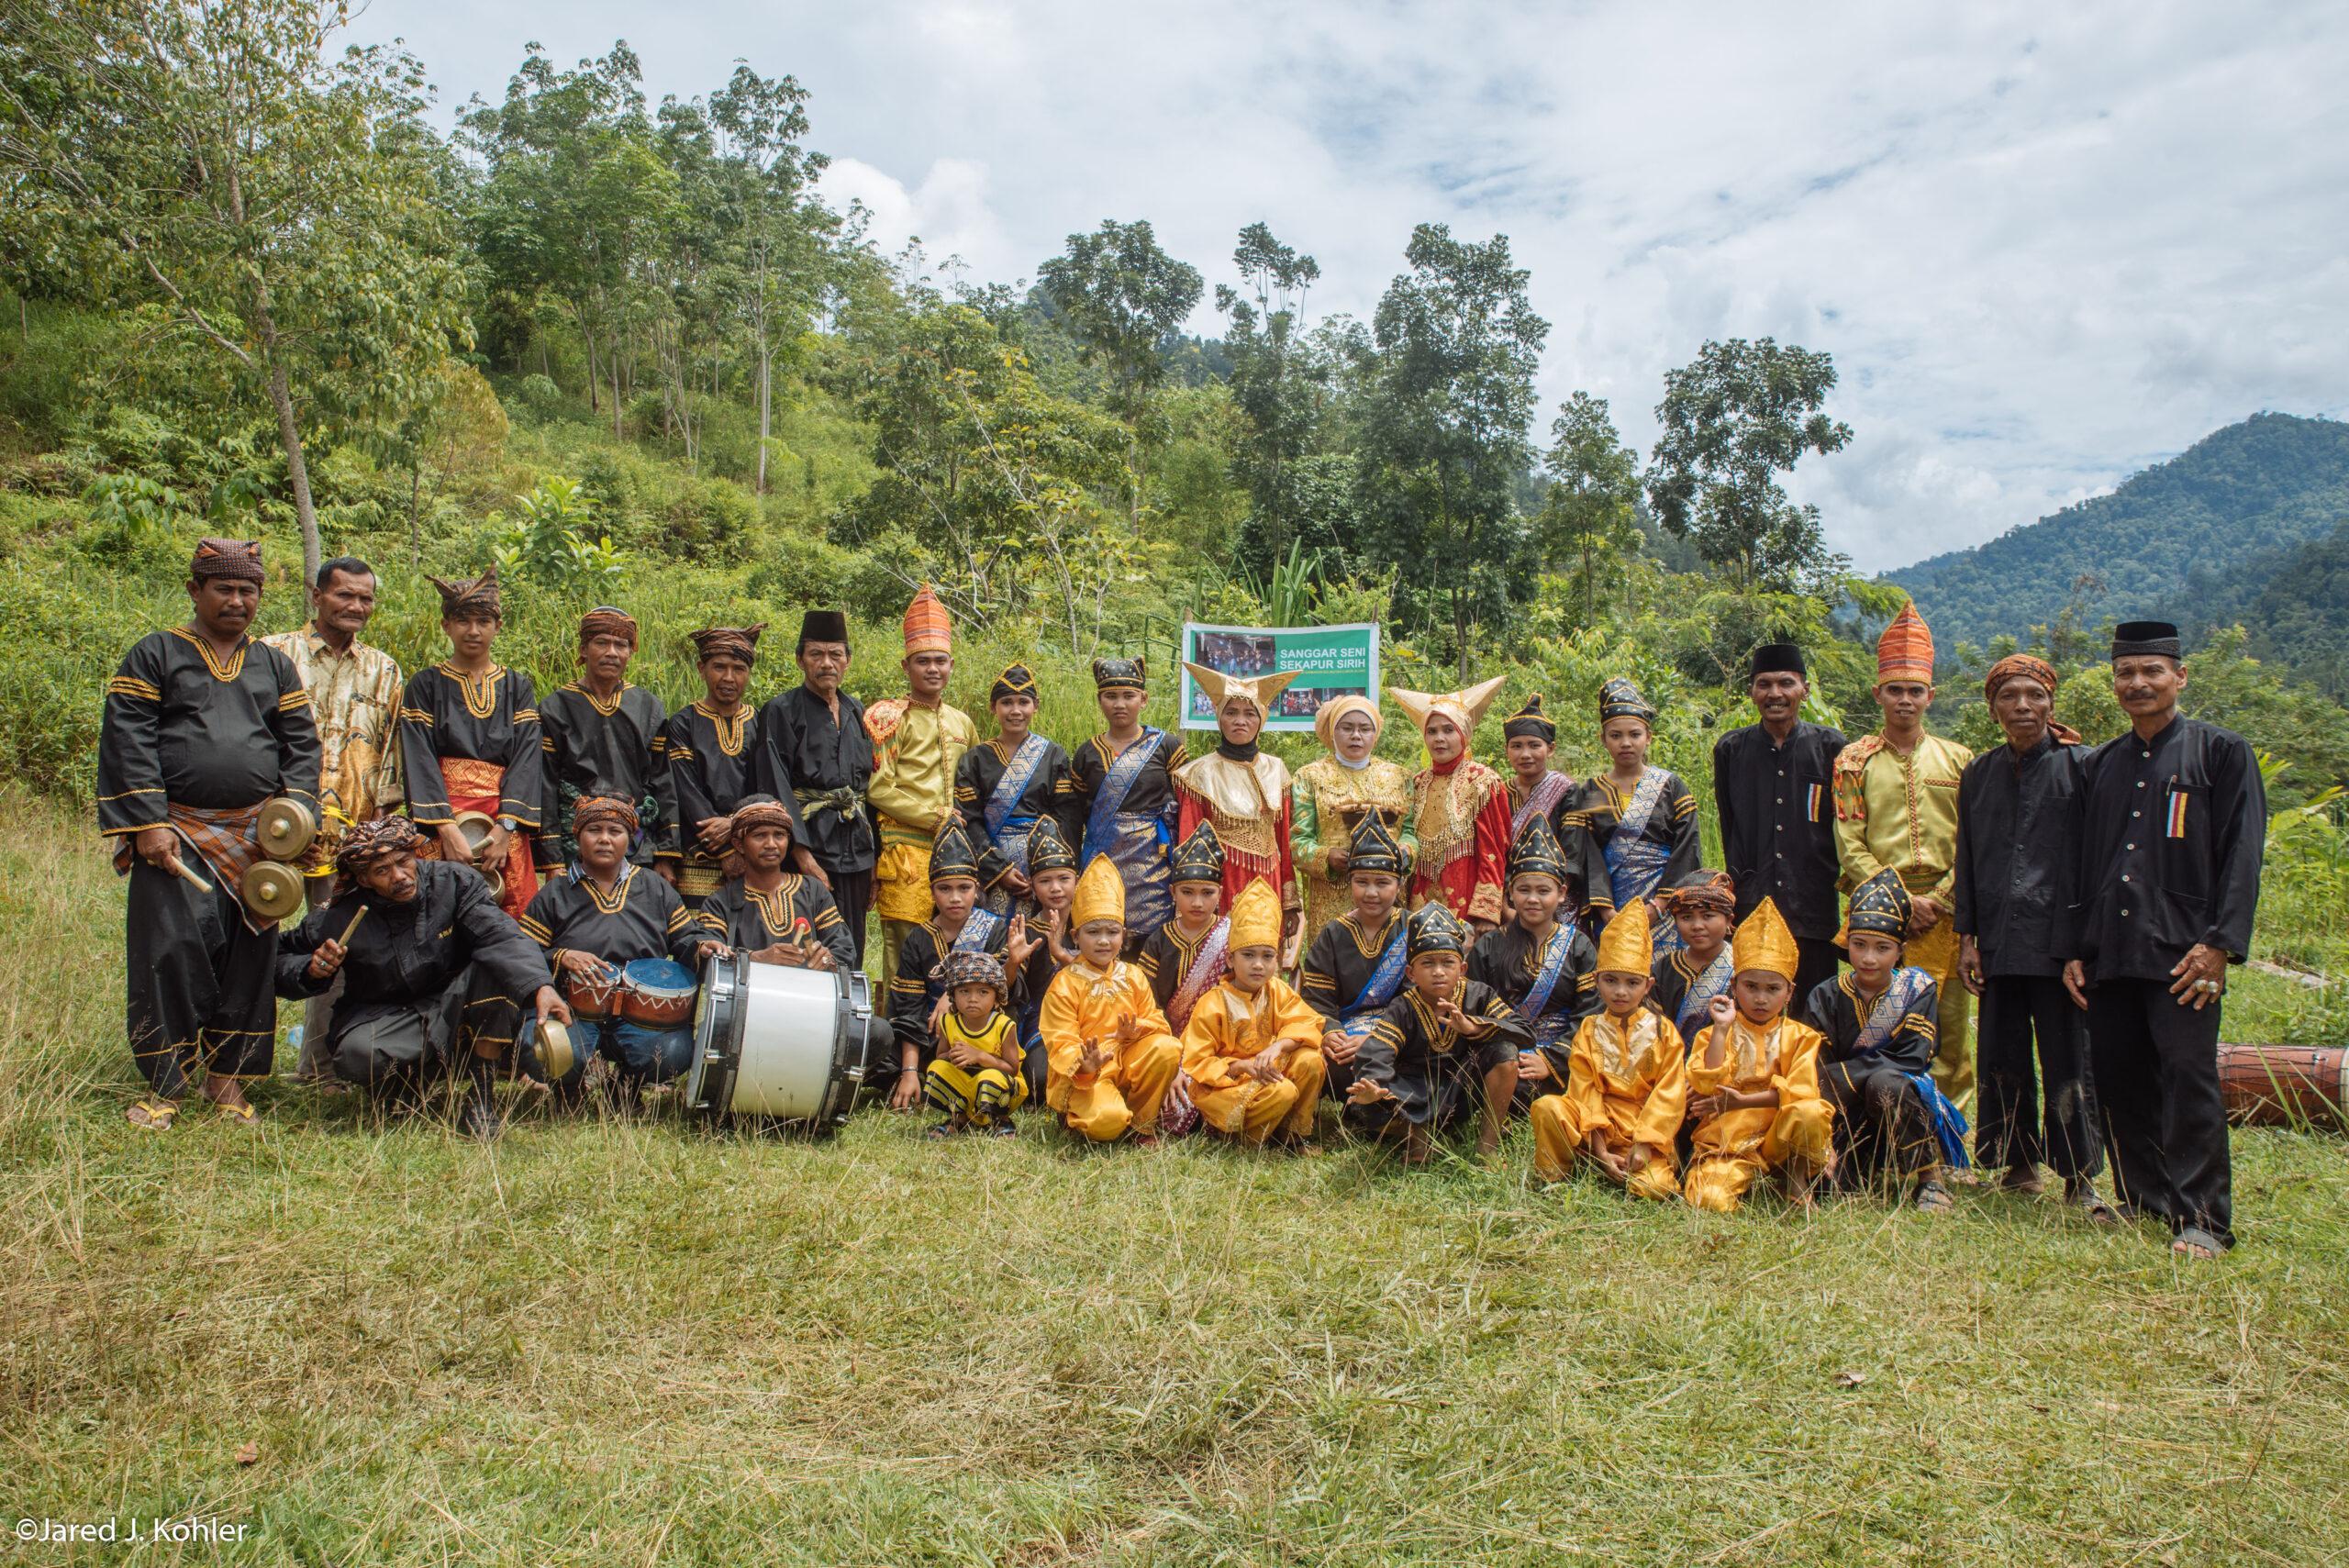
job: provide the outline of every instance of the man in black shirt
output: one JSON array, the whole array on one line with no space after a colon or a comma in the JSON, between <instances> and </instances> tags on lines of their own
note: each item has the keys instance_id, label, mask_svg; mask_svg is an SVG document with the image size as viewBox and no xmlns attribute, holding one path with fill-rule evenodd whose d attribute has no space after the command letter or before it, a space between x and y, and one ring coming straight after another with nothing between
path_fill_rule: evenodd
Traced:
<instances>
[{"instance_id":1,"label":"man in black shirt","mask_svg":"<svg viewBox=\"0 0 2349 1568\"><path fill-rule=\"evenodd\" d=\"M2164 622L2130 622L2116 628L2112 648L2113 692L2132 722L2131 731L2096 750L2089 761L2072 958L2064 970L2065 984L2088 1011L2091 1070L2123 1203L2168 1220L2179 1255L2207 1259L2232 1244L2230 1155L2216 1051L2227 968L2248 955L2266 829L2263 783L2253 750L2240 736L2176 712L2188 676L2176 628Z\"/></svg>"},{"instance_id":2,"label":"man in black shirt","mask_svg":"<svg viewBox=\"0 0 2349 1568\"><path fill-rule=\"evenodd\" d=\"M860 967L863 962L876 843L863 798L874 769L874 753L864 728L863 705L841 688L850 659L846 617L837 610L810 610L804 616L796 654L804 683L770 699L756 718L757 760L751 773L751 793L771 795L792 805L798 824L792 835L794 866L829 889L848 929Z\"/></svg>"},{"instance_id":3,"label":"man in black shirt","mask_svg":"<svg viewBox=\"0 0 2349 1568\"><path fill-rule=\"evenodd\" d=\"M2004 1165L2008 1187L2034 1195L2043 1189L2037 1166L2049 1163L2065 1181L2067 1200L2109 1218L2093 1184L2102 1157L2087 1071L2085 1018L2060 984L2063 956L2071 946L2061 931L2071 917L2087 750L2075 732L2052 718L2057 673L2043 660L2021 652L1998 662L1986 679L1986 695L2008 743L1974 758L1961 775L1956 802L1958 827L1954 889L1954 927L1960 937L1958 978L1980 1001L1976 1160L1985 1169ZM2032 1072L2034 1035L2043 1097Z\"/></svg>"},{"instance_id":4,"label":"man in black shirt","mask_svg":"<svg viewBox=\"0 0 2349 1568\"><path fill-rule=\"evenodd\" d=\"M1753 651L1748 689L1762 721L1724 735L1714 749L1714 787L1724 862L1735 885L1738 920L1745 918L1765 897L1774 901L1798 941L1800 958L1793 994L1799 998L1838 973L1839 951L1832 940L1841 924L1831 784L1833 761L1847 742L1839 730L1801 719L1801 708L1808 695L1807 667L1799 647L1771 643Z\"/></svg>"}]
</instances>

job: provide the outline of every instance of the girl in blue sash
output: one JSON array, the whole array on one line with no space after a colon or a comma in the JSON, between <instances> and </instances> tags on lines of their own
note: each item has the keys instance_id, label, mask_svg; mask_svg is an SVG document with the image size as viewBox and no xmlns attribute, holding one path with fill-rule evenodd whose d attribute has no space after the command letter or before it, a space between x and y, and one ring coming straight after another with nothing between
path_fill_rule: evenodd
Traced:
<instances>
[{"instance_id":1,"label":"girl in blue sash","mask_svg":"<svg viewBox=\"0 0 2349 1568\"><path fill-rule=\"evenodd\" d=\"M1298 993L1322 1015L1326 1027L1322 1046L1329 1093L1342 1099L1353 1075L1353 1065L1362 1040L1404 984L1407 944L1406 921L1399 908L1403 884L1410 871L1410 856L1376 811L1359 819L1348 845L1348 886L1353 908L1320 928L1303 960Z\"/></svg>"},{"instance_id":2,"label":"girl in blue sash","mask_svg":"<svg viewBox=\"0 0 2349 1568\"><path fill-rule=\"evenodd\" d=\"M956 766L954 795L956 809L966 824L979 828L994 853L982 906L1000 917L1031 906L1027 842L1041 817L1055 817L1064 838L1074 843L1084 821L1069 756L1058 743L1031 731L1039 699L1036 680L1027 665L1014 662L997 676L990 691L990 707L998 727L997 737L965 751Z\"/></svg>"},{"instance_id":3,"label":"girl in blue sash","mask_svg":"<svg viewBox=\"0 0 2349 1568\"><path fill-rule=\"evenodd\" d=\"M1930 973L1901 962L1912 899L1897 872L1887 869L1861 885L1852 895L1844 934L1853 971L1815 986L1804 1007L1809 1023L1824 1037L1818 1066L1820 1092L1832 1104L1837 1185L1849 1189L1887 1169L1897 1179L1913 1180L1912 1200L1920 1210L1941 1213L1952 1207L1940 1167L1966 1167L1965 1118L1938 1090L1931 1073L1937 1038L1938 987Z\"/></svg>"},{"instance_id":4,"label":"girl in blue sash","mask_svg":"<svg viewBox=\"0 0 2349 1568\"><path fill-rule=\"evenodd\" d=\"M1185 760L1182 743L1175 736L1141 721L1147 696L1145 660L1137 658L1097 658L1093 664L1097 703L1108 728L1080 745L1072 759L1074 796L1083 812L1081 835L1071 835L1079 847L1080 872L1100 854L1108 853L1120 873L1126 894L1127 956L1133 956L1143 939L1173 916L1170 860L1180 807L1169 770Z\"/></svg>"},{"instance_id":5,"label":"girl in blue sash","mask_svg":"<svg viewBox=\"0 0 2349 1568\"><path fill-rule=\"evenodd\" d=\"M1516 1108L1522 1113L1536 1097L1564 1092L1575 1026L1597 1006L1596 950L1586 934L1558 917L1570 906L1574 881L1549 821L1539 814L1529 817L1512 841L1508 861L1508 895L1513 920L1478 940L1468 966L1469 978L1491 986L1532 1029L1533 1043L1519 1056Z\"/></svg>"},{"instance_id":6,"label":"girl in blue sash","mask_svg":"<svg viewBox=\"0 0 2349 1568\"><path fill-rule=\"evenodd\" d=\"M1588 902L1589 929L1601 929L1615 912L1635 900L1647 899L1700 867L1702 850L1696 799L1679 776L1647 762L1656 712L1631 681L1619 677L1605 682L1599 697L1600 738L1610 758L1610 770L1587 780L1578 790L1570 822L1582 828L1603 862L1604 877L1594 876ZM1658 949L1665 951L1677 943L1669 923L1658 921Z\"/></svg>"}]
</instances>

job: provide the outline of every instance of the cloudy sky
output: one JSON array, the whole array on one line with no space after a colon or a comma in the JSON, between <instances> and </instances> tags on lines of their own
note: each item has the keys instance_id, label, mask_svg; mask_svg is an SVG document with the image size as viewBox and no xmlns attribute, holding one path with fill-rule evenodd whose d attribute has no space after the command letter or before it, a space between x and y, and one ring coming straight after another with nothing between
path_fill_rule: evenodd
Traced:
<instances>
[{"instance_id":1,"label":"cloudy sky","mask_svg":"<svg viewBox=\"0 0 2349 1568\"><path fill-rule=\"evenodd\" d=\"M1857 432L1845 452L1807 462L1793 488L1822 507L1831 541L1872 570L1984 539L2087 495L2257 409L2349 415L2349 7L2248 4L1569 6L993 3L989 0L696 0L696 4L375 0L353 29L362 41L404 37L453 107L476 92L495 99L531 39L565 64L625 37L642 57L650 95L695 95L723 83L736 58L805 83L834 203L862 199L889 245L918 234L932 257L961 256L978 278L1028 280L1071 230L1141 217L1210 283L1194 329L1209 332L1236 230L1260 218L1324 268L1308 309L1369 315L1416 221L1445 221L1464 238L1506 233L1553 329L1541 379L1547 405L1582 388L1609 398L1628 439L1649 445L1663 373L1712 338L1768 335L1833 353L1842 379L1832 406Z\"/></svg>"}]
</instances>

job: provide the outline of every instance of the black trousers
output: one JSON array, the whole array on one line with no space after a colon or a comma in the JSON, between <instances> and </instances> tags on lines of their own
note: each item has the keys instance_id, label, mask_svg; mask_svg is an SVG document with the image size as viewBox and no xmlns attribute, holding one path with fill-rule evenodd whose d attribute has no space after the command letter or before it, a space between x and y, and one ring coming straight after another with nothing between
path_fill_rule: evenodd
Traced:
<instances>
[{"instance_id":1,"label":"black trousers","mask_svg":"<svg viewBox=\"0 0 2349 1568\"><path fill-rule=\"evenodd\" d=\"M874 868L868 866L859 871L844 872L826 867L826 873L830 880L830 894L850 933L857 965L863 967L865 961L867 943L867 920L872 903Z\"/></svg>"},{"instance_id":2,"label":"black trousers","mask_svg":"<svg viewBox=\"0 0 2349 1568\"><path fill-rule=\"evenodd\" d=\"M127 1034L135 1061L154 1095L177 1101L207 1074L249 1080L270 1074L275 1041L274 962L277 947L277 927L256 933L246 925L239 895L184 843L179 846L183 862L211 884L210 892L135 858L129 869L126 918Z\"/></svg>"},{"instance_id":3,"label":"black trousers","mask_svg":"<svg viewBox=\"0 0 2349 1568\"><path fill-rule=\"evenodd\" d=\"M447 1073L455 1056L473 973L470 966L440 993L403 1001L338 1006L329 1041L329 1056L336 1075L347 1083L372 1089L403 1092L429 1084Z\"/></svg>"},{"instance_id":4,"label":"black trousers","mask_svg":"<svg viewBox=\"0 0 2349 1568\"><path fill-rule=\"evenodd\" d=\"M2087 1021L2056 976L2009 975L1987 978L1979 1001L1976 1057L1978 1123L1975 1144L1976 1161L1987 1168L2047 1164L2066 1180L2095 1176L2104 1164L2096 1099L2087 1071Z\"/></svg>"},{"instance_id":5,"label":"black trousers","mask_svg":"<svg viewBox=\"0 0 2349 1568\"><path fill-rule=\"evenodd\" d=\"M1831 939L1798 938L1798 961L1791 1011L1798 1011L1803 1001L1820 983L1836 978L1840 972L1844 952Z\"/></svg>"},{"instance_id":6,"label":"black trousers","mask_svg":"<svg viewBox=\"0 0 2349 1568\"><path fill-rule=\"evenodd\" d=\"M2180 1006L2165 981L2105 979L2089 989L2088 1024L2091 1070L2118 1190L2124 1201L2166 1218L2174 1232L2195 1226L2232 1245L2230 1146L2217 1064L2221 1007Z\"/></svg>"},{"instance_id":7,"label":"black trousers","mask_svg":"<svg viewBox=\"0 0 2349 1568\"><path fill-rule=\"evenodd\" d=\"M1834 1107L1833 1136L1838 1153L1838 1185L1852 1186L1887 1171L1903 1176L1925 1170L1940 1160L1939 1145L1926 1114L1922 1095L1909 1075L1883 1061L1820 1062L1818 1072L1820 1089Z\"/></svg>"}]
</instances>

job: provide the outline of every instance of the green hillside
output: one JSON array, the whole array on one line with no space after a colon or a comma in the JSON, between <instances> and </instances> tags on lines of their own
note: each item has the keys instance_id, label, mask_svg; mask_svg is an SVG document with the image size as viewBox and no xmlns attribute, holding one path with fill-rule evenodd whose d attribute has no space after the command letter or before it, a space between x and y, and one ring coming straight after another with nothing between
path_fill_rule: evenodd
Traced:
<instances>
[{"instance_id":1,"label":"green hillside","mask_svg":"<svg viewBox=\"0 0 2349 1568\"><path fill-rule=\"evenodd\" d=\"M1946 646L2051 624L2077 591L2106 618L2156 616L2204 627L2222 624L2201 601L2203 593L2221 586L2243 611L2301 546L2326 537L2349 517L2349 423L2265 412L2212 433L2173 459L2134 475L2111 494L2086 501L1972 549L1938 556L1885 576L1911 593ZM2280 647L2277 656L2299 663Z\"/></svg>"}]
</instances>

